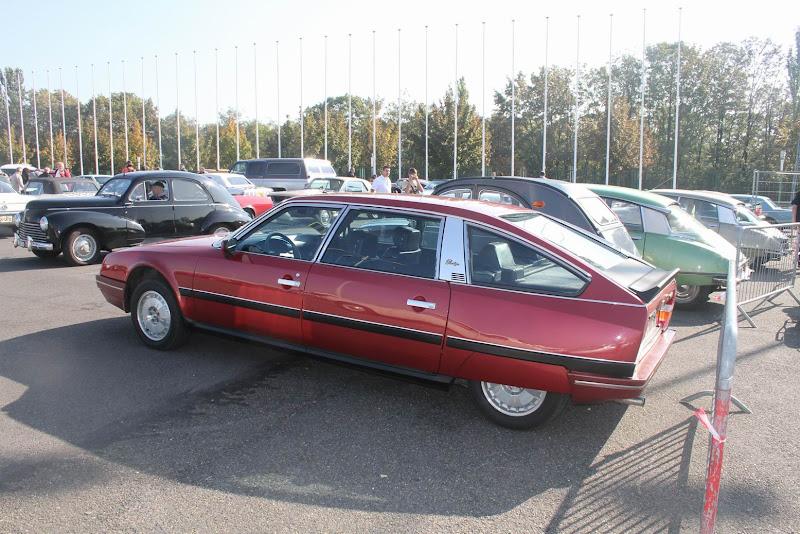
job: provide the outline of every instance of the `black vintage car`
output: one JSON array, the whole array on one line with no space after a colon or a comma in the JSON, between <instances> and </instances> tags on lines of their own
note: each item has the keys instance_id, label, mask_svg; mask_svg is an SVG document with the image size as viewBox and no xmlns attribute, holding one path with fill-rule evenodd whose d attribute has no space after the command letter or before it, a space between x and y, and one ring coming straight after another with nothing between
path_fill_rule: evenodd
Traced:
<instances>
[{"instance_id":1,"label":"black vintage car","mask_svg":"<svg viewBox=\"0 0 800 534\"><path fill-rule=\"evenodd\" d=\"M134 245L146 239L180 237L233 231L250 220L250 216L243 211L227 190L207 177L186 172L154 171L118 175L109 181L93 196L40 199L29 202L25 211L16 216L15 224L18 228L13 240L14 246L23 246L39 257L53 257L62 252L70 265L85 265L97 262L101 251Z\"/></svg>"}]
</instances>

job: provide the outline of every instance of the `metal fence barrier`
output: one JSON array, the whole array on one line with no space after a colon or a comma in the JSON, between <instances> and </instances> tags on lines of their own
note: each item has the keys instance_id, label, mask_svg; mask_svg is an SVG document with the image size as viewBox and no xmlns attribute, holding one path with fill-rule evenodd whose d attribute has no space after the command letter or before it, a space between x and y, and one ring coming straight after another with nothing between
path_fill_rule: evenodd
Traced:
<instances>
[{"instance_id":1,"label":"metal fence barrier","mask_svg":"<svg viewBox=\"0 0 800 534\"><path fill-rule=\"evenodd\" d=\"M788 292L799 305L800 301L793 291L797 275L798 259L798 236L800 232L800 223L773 225L769 227L749 227L741 228L737 242L737 255L742 252L749 260L751 271L749 279L739 282L736 303L739 311L753 327L757 327L750 315L766 302L770 302L781 293ZM744 310L743 305L758 302L748 313Z\"/></svg>"}]
</instances>

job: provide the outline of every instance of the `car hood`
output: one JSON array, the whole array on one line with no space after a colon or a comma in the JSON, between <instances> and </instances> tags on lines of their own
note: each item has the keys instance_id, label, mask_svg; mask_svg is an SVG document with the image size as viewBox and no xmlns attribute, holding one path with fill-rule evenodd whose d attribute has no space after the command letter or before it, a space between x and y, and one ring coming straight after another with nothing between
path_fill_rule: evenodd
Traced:
<instances>
[{"instance_id":1,"label":"car hood","mask_svg":"<svg viewBox=\"0 0 800 534\"><path fill-rule=\"evenodd\" d=\"M22 210L30 200L30 198L25 196L14 193L0 193L0 211L6 211L16 209Z\"/></svg>"},{"instance_id":2,"label":"car hood","mask_svg":"<svg viewBox=\"0 0 800 534\"><path fill-rule=\"evenodd\" d=\"M27 206L28 210L40 209L42 210L67 209L82 209L94 207L112 207L116 205L119 200L117 197L99 196L94 195L92 196L81 197L61 195L49 195L49 198L37 198L29 202Z\"/></svg>"}]
</instances>

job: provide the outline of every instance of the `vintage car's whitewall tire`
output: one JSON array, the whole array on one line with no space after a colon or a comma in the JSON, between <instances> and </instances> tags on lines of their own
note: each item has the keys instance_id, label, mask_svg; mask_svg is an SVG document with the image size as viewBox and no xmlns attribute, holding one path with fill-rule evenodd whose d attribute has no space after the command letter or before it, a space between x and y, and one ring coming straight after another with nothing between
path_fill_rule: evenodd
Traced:
<instances>
[{"instance_id":1,"label":"vintage car's whitewall tire","mask_svg":"<svg viewBox=\"0 0 800 534\"><path fill-rule=\"evenodd\" d=\"M77 266L89 265L97 262L100 256L101 250L100 243L96 233L89 228L81 227L70 232L67 236L62 247L62 251L66 260L70 265Z\"/></svg>"},{"instance_id":2,"label":"vintage car's whitewall tire","mask_svg":"<svg viewBox=\"0 0 800 534\"><path fill-rule=\"evenodd\" d=\"M703 286L679 284L676 290L675 304L677 308L688 310L695 309L707 301L712 288L708 286Z\"/></svg>"},{"instance_id":3,"label":"vintage car's whitewall tire","mask_svg":"<svg viewBox=\"0 0 800 534\"><path fill-rule=\"evenodd\" d=\"M158 350L170 350L179 346L187 340L188 330L179 306L172 290L162 279L149 278L142 281L135 289L131 297L131 318L138 336L145 345Z\"/></svg>"},{"instance_id":4,"label":"vintage car's whitewall tire","mask_svg":"<svg viewBox=\"0 0 800 534\"><path fill-rule=\"evenodd\" d=\"M513 429L529 429L542 425L556 416L566 404L567 395L531 389L522 388L487 382L470 380L468 388L471 398L481 412L494 423Z\"/></svg>"}]
</instances>

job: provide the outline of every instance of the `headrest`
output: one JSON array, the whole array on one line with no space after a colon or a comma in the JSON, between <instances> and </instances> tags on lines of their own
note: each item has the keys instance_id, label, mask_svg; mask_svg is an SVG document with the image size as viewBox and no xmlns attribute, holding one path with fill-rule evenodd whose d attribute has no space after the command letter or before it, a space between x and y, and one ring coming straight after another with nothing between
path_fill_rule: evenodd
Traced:
<instances>
[{"instance_id":1,"label":"headrest","mask_svg":"<svg viewBox=\"0 0 800 534\"><path fill-rule=\"evenodd\" d=\"M406 226L401 226L394 229L393 234L393 243L399 248L401 252L408 251L413 251L419 249L421 240L421 233L419 230Z\"/></svg>"}]
</instances>

